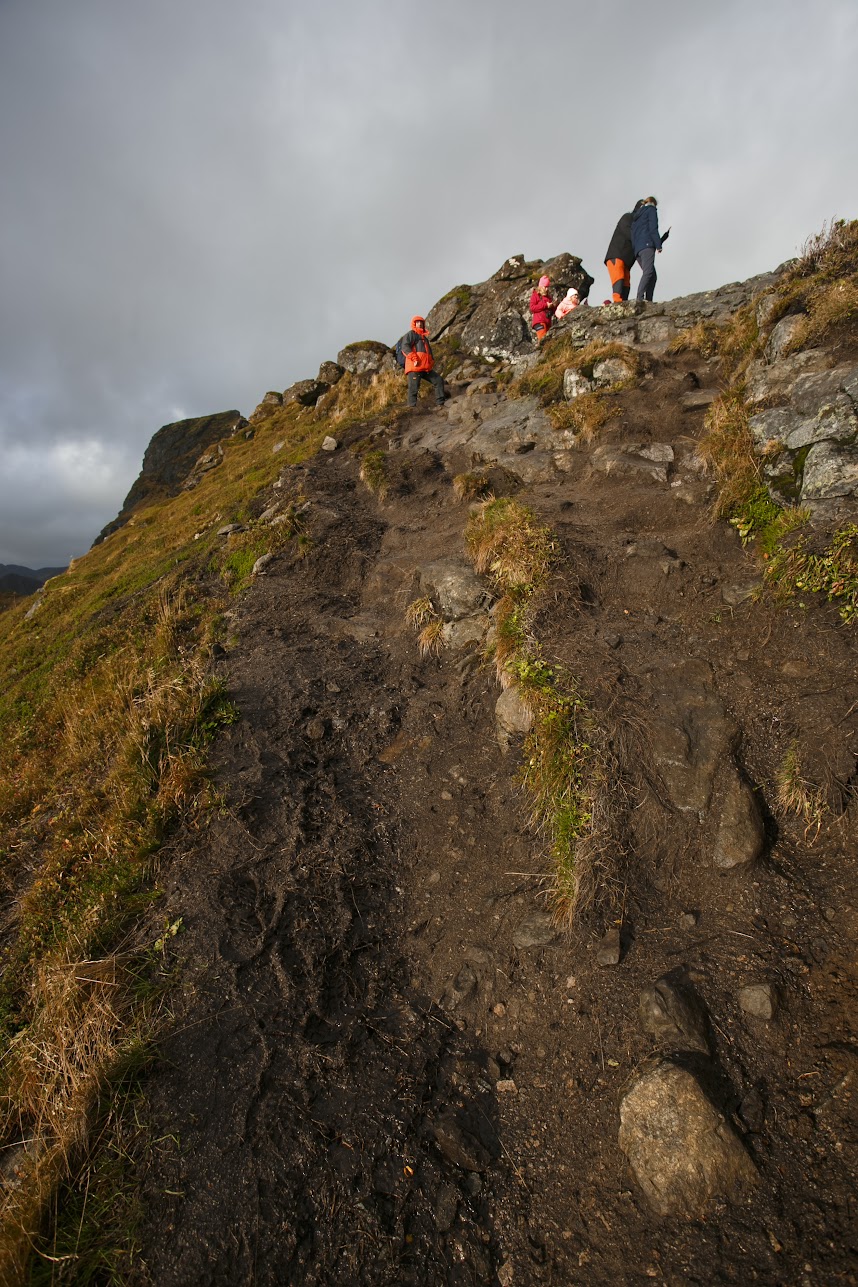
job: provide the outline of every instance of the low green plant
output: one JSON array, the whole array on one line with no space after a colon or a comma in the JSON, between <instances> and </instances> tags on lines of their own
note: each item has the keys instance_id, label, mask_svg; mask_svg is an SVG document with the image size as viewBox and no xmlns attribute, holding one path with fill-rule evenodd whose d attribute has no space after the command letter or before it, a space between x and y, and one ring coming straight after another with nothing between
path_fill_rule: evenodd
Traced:
<instances>
[{"instance_id":1,"label":"low green plant","mask_svg":"<svg viewBox=\"0 0 858 1287\"><path fill-rule=\"evenodd\" d=\"M389 490L388 461L387 453L379 448L372 448L362 454L359 474L361 479L370 491L380 500L384 500Z\"/></svg>"},{"instance_id":2,"label":"low green plant","mask_svg":"<svg viewBox=\"0 0 858 1287\"><path fill-rule=\"evenodd\" d=\"M826 546L819 553L813 550L805 533L800 531L794 541L780 543L771 555L766 567L766 582L782 596L792 598L799 594L815 593L824 594L829 602L834 603L843 623L850 624L858 620L858 524L849 524L835 532Z\"/></svg>"}]
</instances>

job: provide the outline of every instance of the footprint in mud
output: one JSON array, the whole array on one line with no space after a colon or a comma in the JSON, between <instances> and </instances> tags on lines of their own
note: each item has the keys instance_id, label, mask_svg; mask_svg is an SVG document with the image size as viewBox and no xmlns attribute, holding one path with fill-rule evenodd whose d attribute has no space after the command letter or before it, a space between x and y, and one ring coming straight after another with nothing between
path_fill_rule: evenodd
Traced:
<instances>
[{"instance_id":1,"label":"footprint in mud","mask_svg":"<svg viewBox=\"0 0 858 1287\"><path fill-rule=\"evenodd\" d=\"M249 873L235 873L222 879L218 888L218 898L226 916L227 928L218 941L221 959L236 964L243 964L256 958L262 950L267 928L276 913L272 896L261 889L255 876Z\"/></svg>"}]
</instances>

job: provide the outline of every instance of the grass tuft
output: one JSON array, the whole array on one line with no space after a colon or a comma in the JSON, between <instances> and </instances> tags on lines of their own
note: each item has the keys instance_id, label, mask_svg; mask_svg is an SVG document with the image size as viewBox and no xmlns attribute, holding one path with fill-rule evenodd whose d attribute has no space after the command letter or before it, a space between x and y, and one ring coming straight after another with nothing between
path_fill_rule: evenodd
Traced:
<instances>
[{"instance_id":1,"label":"grass tuft","mask_svg":"<svg viewBox=\"0 0 858 1287\"><path fill-rule=\"evenodd\" d=\"M423 627L418 636L418 646L421 657L438 656L443 649L445 640L443 635L444 623L440 617L435 617Z\"/></svg>"},{"instance_id":2,"label":"grass tuft","mask_svg":"<svg viewBox=\"0 0 858 1287\"><path fill-rule=\"evenodd\" d=\"M455 496L460 501L482 500L488 498L490 491L490 484L488 478L483 474L471 472L466 472L455 476L452 483Z\"/></svg>"},{"instance_id":3,"label":"grass tuft","mask_svg":"<svg viewBox=\"0 0 858 1287\"><path fill-rule=\"evenodd\" d=\"M812 831L815 839L821 828L825 807L823 790L807 779L804 774L798 742L793 742L783 758L776 777L776 796L778 805L784 812L797 815L805 824L805 840Z\"/></svg>"},{"instance_id":4,"label":"grass tuft","mask_svg":"<svg viewBox=\"0 0 858 1287\"><path fill-rule=\"evenodd\" d=\"M387 495L390 487L388 472L388 457L386 452L379 448L373 448L364 452L361 458L359 473L360 479L375 496L382 502Z\"/></svg>"}]
</instances>

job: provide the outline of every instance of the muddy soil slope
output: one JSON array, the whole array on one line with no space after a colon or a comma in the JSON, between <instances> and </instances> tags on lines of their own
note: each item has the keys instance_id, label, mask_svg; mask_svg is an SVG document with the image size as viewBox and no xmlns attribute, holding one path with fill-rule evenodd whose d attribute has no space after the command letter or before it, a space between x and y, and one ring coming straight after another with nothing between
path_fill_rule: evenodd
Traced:
<instances>
[{"instance_id":1,"label":"muddy soil slope","mask_svg":"<svg viewBox=\"0 0 858 1287\"><path fill-rule=\"evenodd\" d=\"M553 452L536 407L510 401L487 380L456 387L447 408L406 414L377 438L389 454L390 490L382 502L365 487L349 445L284 474L280 493L305 496L311 546L304 557L281 553L242 600L222 668L242 717L221 744L217 776L227 805L202 834L183 836L166 879L170 916L187 926L173 946L185 984L147 1093L155 1149L146 1174L145 1278L163 1284L422 1284L856 1283L856 1270L855 793L858 716L853 636L826 606L782 608L749 596L760 570L728 524L710 522L708 488L694 450L704 416L682 397L716 377L698 358L654 354L645 380L615 397L622 412L593 444ZM495 481L529 505L558 536L558 558L536 622L546 656L576 678L617 762L609 792L619 831L595 907L570 937L555 929L543 898L549 862L516 781L521 741L497 728L498 687L477 643L493 590L468 572L462 537L469 511L450 484L478 456L497 461ZM722 1117L719 1129L742 1155L746 1187L696 1210L663 1212L641 1177L657 1167L657 1132L618 1144L621 1102L652 1068L686 1073ZM779 813L773 782L794 742L827 797L818 829ZM403 611L417 595L432 594L449 624L441 656L421 658Z\"/></svg>"}]
</instances>

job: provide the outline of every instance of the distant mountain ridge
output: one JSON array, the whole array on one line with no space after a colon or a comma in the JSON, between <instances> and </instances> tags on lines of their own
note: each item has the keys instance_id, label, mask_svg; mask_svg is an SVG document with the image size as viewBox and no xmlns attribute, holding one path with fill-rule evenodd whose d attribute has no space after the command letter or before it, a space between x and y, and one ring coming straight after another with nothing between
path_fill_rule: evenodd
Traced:
<instances>
[{"instance_id":1,"label":"distant mountain ridge","mask_svg":"<svg viewBox=\"0 0 858 1287\"><path fill-rule=\"evenodd\" d=\"M25 566L0 564L0 593L12 593L24 596L32 594L44 584L48 579L65 571L65 566L34 569Z\"/></svg>"}]
</instances>

